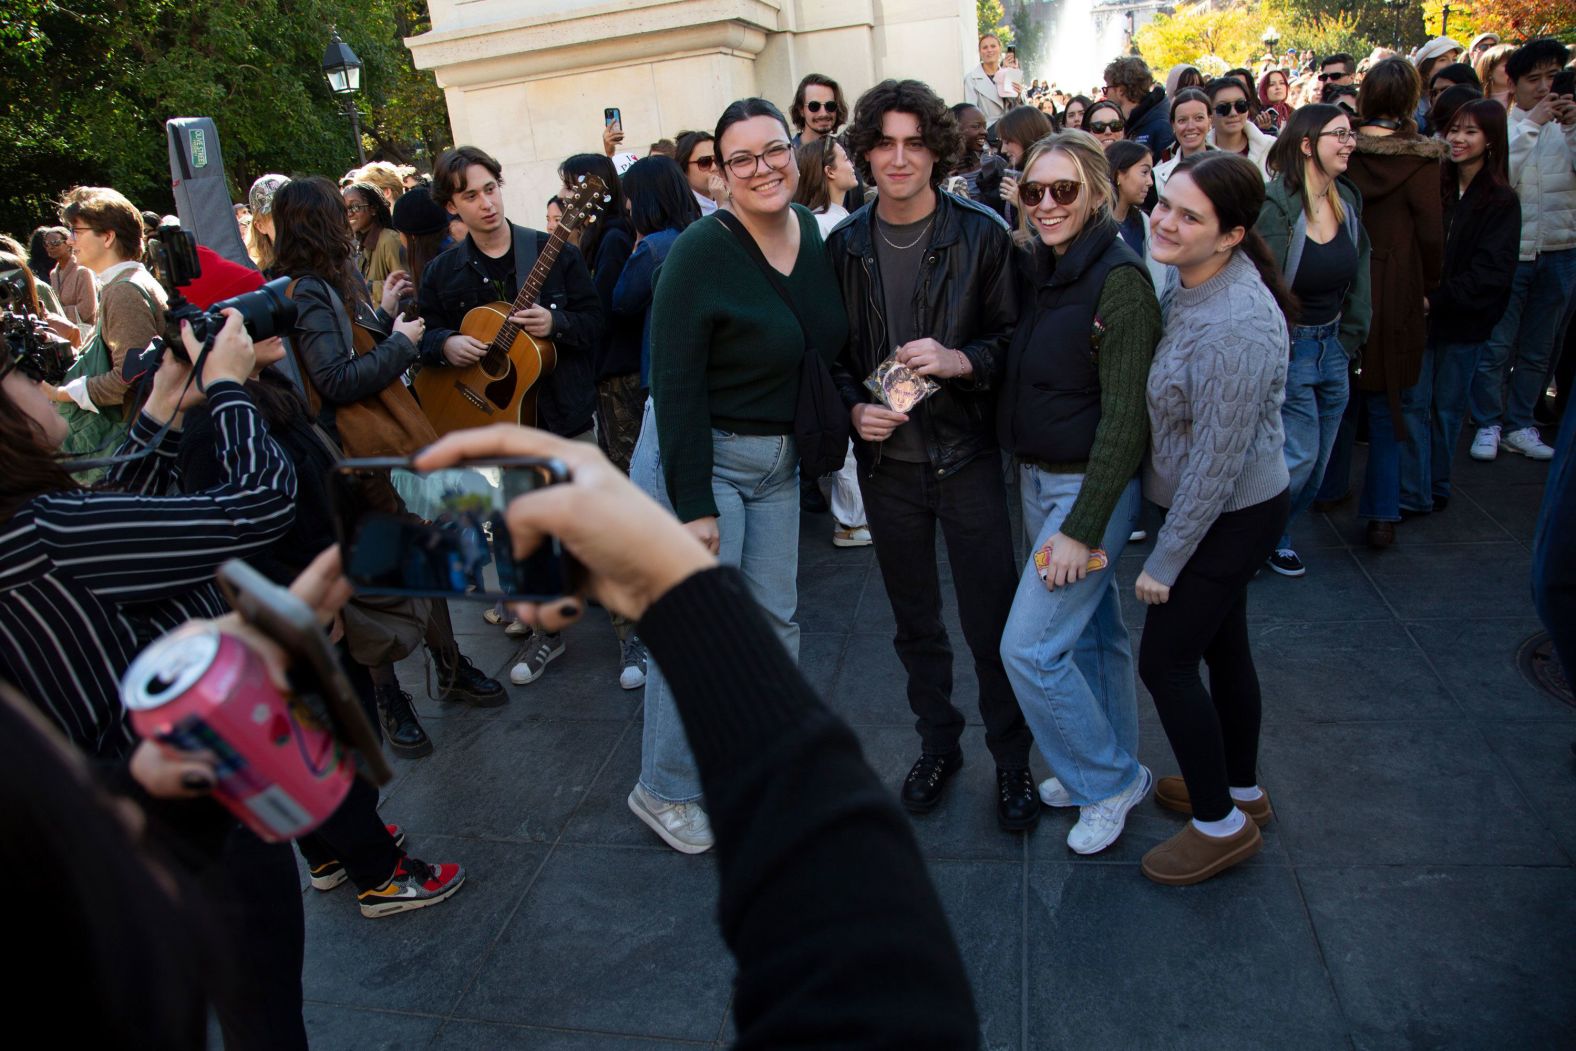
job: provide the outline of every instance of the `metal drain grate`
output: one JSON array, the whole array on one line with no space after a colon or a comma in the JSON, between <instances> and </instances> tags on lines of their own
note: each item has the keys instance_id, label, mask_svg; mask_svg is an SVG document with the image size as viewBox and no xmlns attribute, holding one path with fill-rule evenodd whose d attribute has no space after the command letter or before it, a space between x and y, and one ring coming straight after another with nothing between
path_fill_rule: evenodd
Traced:
<instances>
[{"instance_id":1,"label":"metal drain grate","mask_svg":"<svg viewBox=\"0 0 1576 1051\"><path fill-rule=\"evenodd\" d=\"M1547 693L1569 705L1576 706L1576 698L1554 651L1552 640L1547 633L1541 632L1534 635L1521 644L1517 656L1518 667L1527 680Z\"/></svg>"}]
</instances>

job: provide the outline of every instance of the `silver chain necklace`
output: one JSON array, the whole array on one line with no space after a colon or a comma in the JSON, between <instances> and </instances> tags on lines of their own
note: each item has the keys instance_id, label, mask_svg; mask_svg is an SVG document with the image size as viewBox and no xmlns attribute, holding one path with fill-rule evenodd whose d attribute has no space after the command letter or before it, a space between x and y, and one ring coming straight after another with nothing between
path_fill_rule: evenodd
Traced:
<instances>
[{"instance_id":1,"label":"silver chain necklace","mask_svg":"<svg viewBox=\"0 0 1576 1051\"><path fill-rule=\"evenodd\" d=\"M907 244L897 244L887 237L881 227L881 221L877 218L876 223L879 236L892 248L896 250L905 250L910 249L919 243L926 235L935 218L933 213L930 219L914 240Z\"/></svg>"}]
</instances>

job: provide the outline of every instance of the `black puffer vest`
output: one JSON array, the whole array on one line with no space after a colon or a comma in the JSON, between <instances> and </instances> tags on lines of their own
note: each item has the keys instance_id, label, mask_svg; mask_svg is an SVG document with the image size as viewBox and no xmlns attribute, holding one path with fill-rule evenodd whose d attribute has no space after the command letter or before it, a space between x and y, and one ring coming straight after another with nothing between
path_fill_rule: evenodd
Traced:
<instances>
[{"instance_id":1,"label":"black puffer vest","mask_svg":"<svg viewBox=\"0 0 1576 1051\"><path fill-rule=\"evenodd\" d=\"M1117 267L1132 266L1147 274L1142 260L1120 239L1116 223L1108 218L1084 231L1064 256L1058 257L1038 242L1032 246L1032 262L1023 258L1026 282L1020 298L1025 309L1010 344L998 411L999 440L1004 447L1023 459L1055 464L1086 462L1090 456L1101 411L1098 350L1097 304L1109 273Z\"/></svg>"}]
</instances>

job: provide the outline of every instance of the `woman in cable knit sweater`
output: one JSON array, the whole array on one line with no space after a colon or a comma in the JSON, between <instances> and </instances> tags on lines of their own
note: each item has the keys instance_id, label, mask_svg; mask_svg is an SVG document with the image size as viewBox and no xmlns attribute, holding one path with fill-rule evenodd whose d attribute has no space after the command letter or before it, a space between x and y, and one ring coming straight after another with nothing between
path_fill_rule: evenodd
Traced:
<instances>
[{"instance_id":1,"label":"woman in cable knit sweater","mask_svg":"<svg viewBox=\"0 0 1576 1051\"><path fill-rule=\"evenodd\" d=\"M1247 633L1246 586L1277 540L1290 510L1281 413L1290 351L1286 314L1294 304L1255 225L1265 193L1258 167L1233 153L1211 152L1184 158L1164 188L1151 220L1151 251L1155 261L1176 267L1177 277L1164 298L1165 328L1146 385L1152 443L1143 476L1144 495L1168 511L1136 586L1137 597L1148 606L1139 659L1140 676L1149 689L1183 774L1157 782L1157 803L1194 817L1181 832L1145 855L1141 869L1154 881L1170 885L1194 884L1240 862L1262 848L1259 827L1273 818L1268 797L1257 784L1256 766L1262 700ZM1200 659L1210 666L1210 686L1206 690L1199 672Z\"/></svg>"}]
</instances>

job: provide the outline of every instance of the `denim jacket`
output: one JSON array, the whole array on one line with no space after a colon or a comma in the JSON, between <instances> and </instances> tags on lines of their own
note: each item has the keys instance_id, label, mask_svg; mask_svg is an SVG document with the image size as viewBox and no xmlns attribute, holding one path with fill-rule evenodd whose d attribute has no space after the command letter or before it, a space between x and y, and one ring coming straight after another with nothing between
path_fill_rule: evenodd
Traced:
<instances>
[{"instance_id":1,"label":"denim jacket","mask_svg":"<svg viewBox=\"0 0 1576 1051\"><path fill-rule=\"evenodd\" d=\"M670 228L642 237L626 263L613 291L612 314L614 318L642 317L640 373L642 389L649 388L651 334L650 329L651 307L655 286L664 260L681 231Z\"/></svg>"}]
</instances>

